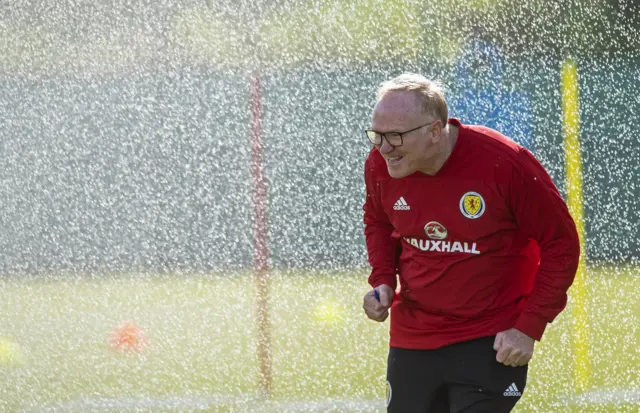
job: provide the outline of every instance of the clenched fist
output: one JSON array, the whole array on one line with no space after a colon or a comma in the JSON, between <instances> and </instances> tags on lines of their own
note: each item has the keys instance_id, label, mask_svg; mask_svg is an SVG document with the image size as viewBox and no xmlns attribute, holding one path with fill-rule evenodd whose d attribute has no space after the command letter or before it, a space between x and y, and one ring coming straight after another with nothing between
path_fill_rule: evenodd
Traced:
<instances>
[{"instance_id":1,"label":"clenched fist","mask_svg":"<svg viewBox=\"0 0 640 413\"><path fill-rule=\"evenodd\" d=\"M495 339L493 348L497 351L496 359L498 362L508 366L516 367L528 364L532 357L533 353L535 340L516 329L513 328L497 334Z\"/></svg>"},{"instance_id":2,"label":"clenched fist","mask_svg":"<svg viewBox=\"0 0 640 413\"><path fill-rule=\"evenodd\" d=\"M367 317L375 321L382 322L388 318L389 314L389 309L393 301L394 295L394 290L389 286L383 284L368 292L363 299L363 308Z\"/></svg>"}]
</instances>

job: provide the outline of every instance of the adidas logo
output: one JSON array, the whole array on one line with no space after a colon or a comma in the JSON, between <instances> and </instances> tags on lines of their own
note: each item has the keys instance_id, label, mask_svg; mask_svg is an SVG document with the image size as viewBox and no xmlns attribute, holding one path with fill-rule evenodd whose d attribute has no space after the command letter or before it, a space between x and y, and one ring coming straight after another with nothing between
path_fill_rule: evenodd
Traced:
<instances>
[{"instance_id":1,"label":"adidas logo","mask_svg":"<svg viewBox=\"0 0 640 413\"><path fill-rule=\"evenodd\" d=\"M518 389L515 384L516 383L512 383L505 391L503 394L505 396L521 396L522 394Z\"/></svg>"},{"instance_id":2,"label":"adidas logo","mask_svg":"<svg viewBox=\"0 0 640 413\"><path fill-rule=\"evenodd\" d=\"M395 210L410 210L410 206L408 205L403 197L400 197L394 205L393 208Z\"/></svg>"}]
</instances>

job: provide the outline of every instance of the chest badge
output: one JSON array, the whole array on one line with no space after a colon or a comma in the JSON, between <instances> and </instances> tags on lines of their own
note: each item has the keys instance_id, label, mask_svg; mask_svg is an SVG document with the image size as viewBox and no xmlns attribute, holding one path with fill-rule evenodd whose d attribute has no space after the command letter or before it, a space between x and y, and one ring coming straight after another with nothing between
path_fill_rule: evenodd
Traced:
<instances>
[{"instance_id":1,"label":"chest badge","mask_svg":"<svg viewBox=\"0 0 640 413\"><path fill-rule=\"evenodd\" d=\"M431 221L425 225L424 230L427 236L432 239L441 240L447 238L448 232L446 228L441 224L435 221Z\"/></svg>"},{"instance_id":2,"label":"chest badge","mask_svg":"<svg viewBox=\"0 0 640 413\"><path fill-rule=\"evenodd\" d=\"M462 197L459 204L461 213L468 219L476 219L482 216L485 211L486 207L485 202L483 198L479 193L475 192L466 192Z\"/></svg>"}]
</instances>

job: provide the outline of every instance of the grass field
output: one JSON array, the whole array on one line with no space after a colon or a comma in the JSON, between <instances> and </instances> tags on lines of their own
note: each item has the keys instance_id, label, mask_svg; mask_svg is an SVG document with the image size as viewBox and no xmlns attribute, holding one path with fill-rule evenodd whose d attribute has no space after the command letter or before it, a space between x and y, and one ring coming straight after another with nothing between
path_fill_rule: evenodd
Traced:
<instances>
[{"instance_id":1,"label":"grass field","mask_svg":"<svg viewBox=\"0 0 640 413\"><path fill-rule=\"evenodd\" d=\"M247 274L198 276L126 276L95 278L38 279L8 278L0 280L0 337L19 345L19 351L0 346L0 412L325 412L383 412L388 325L368 321L361 310L361 297L368 289L364 270L351 273L274 273L270 283L270 318L272 326L273 396L270 402L258 399L255 311L255 290L252 278ZM536 349L526 392L516 412L640 412L640 398L623 403L618 400L640 393L640 269L593 268L589 276L590 352L593 391L615 394L610 403L599 403L600 397L585 397L581 405L561 397L573 395L570 307L552 324ZM139 323L147 338L147 347L142 353L122 354L108 348L109 333L126 319Z\"/></svg>"}]
</instances>

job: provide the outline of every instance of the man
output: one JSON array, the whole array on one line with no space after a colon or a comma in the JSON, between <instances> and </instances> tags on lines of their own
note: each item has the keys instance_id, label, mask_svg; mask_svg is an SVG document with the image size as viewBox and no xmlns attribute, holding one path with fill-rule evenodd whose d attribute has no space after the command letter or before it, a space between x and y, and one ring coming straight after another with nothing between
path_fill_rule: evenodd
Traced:
<instances>
[{"instance_id":1,"label":"man","mask_svg":"<svg viewBox=\"0 0 640 413\"><path fill-rule=\"evenodd\" d=\"M365 131L374 147L365 163L366 201L364 205L365 237L372 271L368 281L373 288L364 298L363 309L369 318L381 322L392 312L387 377L388 413L498 413L511 411L525 389L528 365L533 353L535 340L540 340L546 327L566 306L566 293L574 278L579 258L579 242L574 223L564 202L546 171L528 151L496 131L482 126L468 126L448 117L447 103L438 84L416 74L405 74L384 83L378 91L370 130Z\"/></svg>"}]
</instances>

